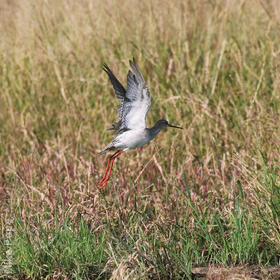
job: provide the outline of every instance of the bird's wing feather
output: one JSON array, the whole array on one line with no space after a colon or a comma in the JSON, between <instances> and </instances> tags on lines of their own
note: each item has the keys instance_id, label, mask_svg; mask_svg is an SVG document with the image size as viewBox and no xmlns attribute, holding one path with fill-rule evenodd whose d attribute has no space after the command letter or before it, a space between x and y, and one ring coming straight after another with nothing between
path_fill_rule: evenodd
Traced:
<instances>
[{"instance_id":1,"label":"bird's wing feather","mask_svg":"<svg viewBox=\"0 0 280 280\"><path fill-rule=\"evenodd\" d=\"M103 65L103 69L107 74L112 84L115 91L116 96L118 99L123 100L125 97L126 91L125 89L120 82L115 76L109 67L105 64Z\"/></svg>"},{"instance_id":2,"label":"bird's wing feather","mask_svg":"<svg viewBox=\"0 0 280 280\"><path fill-rule=\"evenodd\" d=\"M123 103L121 124L119 130L120 132L131 129L135 129L146 128L146 116L150 108L151 104L151 99L149 91L145 81L141 72L134 58L133 61L130 61L130 65L133 72L129 71L127 77L127 85L126 98Z\"/></svg>"},{"instance_id":3,"label":"bird's wing feather","mask_svg":"<svg viewBox=\"0 0 280 280\"><path fill-rule=\"evenodd\" d=\"M145 81L141 72L134 58L133 61L130 61L130 66L132 71L129 70L127 77L127 91L120 82L115 76L109 67L104 63L103 69L107 74L112 84L115 91L116 96L121 102L118 108L118 122L114 123L112 128L109 128L109 130L116 130L118 134L131 129L137 129L146 128L146 116L150 108L151 104L151 99L149 91Z\"/></svg>"},{"instance_id":4,"label":"bird's wing feather","mask_svg":"<svg viewBox=\"0 0 280 280\"><path fill-rule=\"evenodd\" d=\"M121 125L122 115L123 111L124 103L126 99L126 91L122 84L121 83L116 77L111 70L105 63L103 66L103 69L107 74L113 86L116 96L121 102L119 106L118 107L118 122L115 122L112 127L107 130L119 130L119 129Z\"/></svg>"}]
</instances>

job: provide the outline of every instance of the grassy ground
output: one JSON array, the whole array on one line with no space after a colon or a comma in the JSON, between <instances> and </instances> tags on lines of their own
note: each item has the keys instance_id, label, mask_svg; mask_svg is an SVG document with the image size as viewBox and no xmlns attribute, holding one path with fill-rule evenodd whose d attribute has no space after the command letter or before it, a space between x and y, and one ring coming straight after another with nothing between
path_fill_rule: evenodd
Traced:
<instances>
[{"instance_id":1,"label":"grassy ground","mask_svg":"<svg viewBox=\"0 0 280 280\"><path fill-rule=\"evenodd\" d=\"M195 279L200 276L211 279L279 279L280 233L280 163L279 159L280 135L280 48L280 6L278 1L231 0L179 1L113 1L1 0L0 5L0 174L0 278L27 279ZM157 119L167 118L170 122L184 127L184 131L170 130L160 134L155 141L143 149L127 152L118 159L105 193L99 190L97 184L105 169L105 156L98 156L97 152L111 139L111 133L106 130L117 117L113 92L101 65L106 62L125 83L129 59L135 56L149 85L153 100L152 109L148 116L148 124L152 125Z\"/></svg>"}]
</instances>

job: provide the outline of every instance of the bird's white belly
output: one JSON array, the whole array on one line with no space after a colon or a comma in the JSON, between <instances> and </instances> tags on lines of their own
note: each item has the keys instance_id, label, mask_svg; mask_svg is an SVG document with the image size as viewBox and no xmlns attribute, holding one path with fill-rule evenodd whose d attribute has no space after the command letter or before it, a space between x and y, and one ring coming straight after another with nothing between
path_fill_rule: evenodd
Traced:
<instances>
[{"instance_id":1,"label":"bird's white belly","mask_svg":"<svg viewBox=\"0 0 280 280\"><path fill-rule=\"evenodd\" d=\"M116 143L114 146L118 149L125 150L137 148L142 146L148 143L150 140L145 130L141 129L142 130L129 130L116 137Z\"/></svg>"}]
</instances>

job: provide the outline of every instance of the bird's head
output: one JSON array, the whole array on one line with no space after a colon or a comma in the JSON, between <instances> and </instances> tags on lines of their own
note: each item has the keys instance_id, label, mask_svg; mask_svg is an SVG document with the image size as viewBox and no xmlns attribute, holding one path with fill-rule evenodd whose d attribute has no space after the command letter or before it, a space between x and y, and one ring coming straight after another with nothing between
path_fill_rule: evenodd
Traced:
<instances>
[{"instance_id":1,"label":"bird's head","mask_svg":"<svg viewBox=\"0 0 280 280\"><path fill-rule=\"evenodd\" d=\"M165 129L163 128L171 127L180 129L184 129L181 127L180 127L173 125L169 124L167 120L161 120L157 121L156 125L154 126L156 126L160 129Z\"/></svg>"}]
</instances>

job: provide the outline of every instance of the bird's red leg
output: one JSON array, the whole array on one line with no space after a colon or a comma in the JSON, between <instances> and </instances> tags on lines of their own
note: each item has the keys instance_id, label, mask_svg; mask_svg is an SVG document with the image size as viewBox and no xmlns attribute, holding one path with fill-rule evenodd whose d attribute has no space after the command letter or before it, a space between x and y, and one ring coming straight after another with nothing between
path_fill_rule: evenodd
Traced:
<instances>
[{"instance_id":1,"label":"bird's red leg","mask_svg":"<svg viewBox=\"0 0 280 280\"><path fill-rule=\"evenodd\" d=\"M123 153L123 151L119 151L115 153L110 159L111 160L110 165L109 172L108 170L107 175L104 179L101 184L103 188L104 189L111 175L112 170L114 161L119 155Z\"/></svg>"},{"instance_id":2,"label":"bird's red leg","mask_svg":"<svg viewBox=\"0 0 280 280\"><path fill-rule=\"evenodd\" d=\"M99 182L98 185L101 186L102 186L103 183L107 176L108 171L111 164L111 159L112 161L111 157L109 157L107 165L104 176L103 177Z\"/></svg>"},{"instance_id":3,"label":"bird's red leg","mask_svg":"<svg viewBox=\"0 0 280 280\"><path fill-rule=\"evenodd\" d=\"M104 189L105 189L105 187L111 175L112 167L113 167L114 159L111 159L111 160L110 164L111 162L110 168L106 176L102 182L101 182L100 186Z\"/></svg>"},{"instance_id":4,"label":"bird's red leg","mask_svg":"<svg viewBox=\"0 0 280 280\"><path fill-rule=\"evenodd\" d=\"M109 180L112 170L114 161L119 155L123 153L123 151L119 151L117 152L110 157L110 164L109 171L107 168L106 171L107 171L102 180L100 181L99 186L100 186L104 189L106 185L108 180ZM108 161L108 165L107 167L109 166L109 162Z\"/></svg>"},{"instance_id":5,"label":"bird's red leg","mask_svg":"<svg viewBox=\"0 0 280 280\"><path fill-rule=\"evenodd\" d=\"M100 186L102 186L103 182L106 180L109 168L110 168L113 163L114 157L116 155L120 152L118 150L117 152L113 154L113 155L109 157L107 165L104 176L103 177L98 184Z\"/></svg>"},{"instance_id":6,"label":"bird's red leg","mask_svg":"<svg viewBox=\"0 0 280 280\"><path fill-rule=\"evenodd\" d=\"M98 185L104 189L106 185L108 180L109 180L112 170L114 161L117 157L123 153L123 151L118 151L109 158L105 173L105 174L98 184Z\"/></svg>"},{"instance_id":7,"label":"bird's red leg","mask_svg":"<svg viewBox=\"0 0 280 280\"><path fill-rule=\"evenodd\" d=\"M123 151L120 151L116 153L111 157L111 163L110 168L108 172L107 178L105 179L103 183L104 186L104 188L111 175L112 170L114 161L117 157L123 153Z\"/></svg>"}]
</instances>

